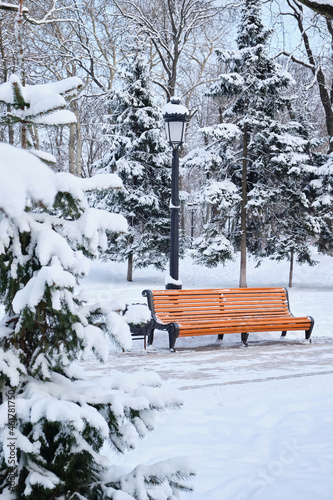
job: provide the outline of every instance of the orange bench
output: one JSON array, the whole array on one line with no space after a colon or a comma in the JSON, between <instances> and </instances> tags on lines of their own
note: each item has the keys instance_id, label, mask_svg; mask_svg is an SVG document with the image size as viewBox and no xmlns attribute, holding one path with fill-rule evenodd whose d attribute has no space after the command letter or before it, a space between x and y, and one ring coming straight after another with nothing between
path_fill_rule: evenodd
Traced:
<instances>
[{"instance_id":1,"label":"orange bench","mask_svg":"<svg viewBox=\"0 0 333 500\"><path fill-rule=\"evenodd\" d=\"M286 335L287 331L305 330L305 339L310 339L315 320L311 316L305 317L294 317L289 310L288 294L286 288L226 288L224 289L182 290L143 290L142 295L146 297L152 317L148 327L148 345L153 344L154 332L155 328L168 331L170 349L174 350L176 339L180 337L203 335L217 335L222 339L224 334L241 333L241 339L245 346L250 332L282 331L282 336Z\"/></svg>"}]
</instances>

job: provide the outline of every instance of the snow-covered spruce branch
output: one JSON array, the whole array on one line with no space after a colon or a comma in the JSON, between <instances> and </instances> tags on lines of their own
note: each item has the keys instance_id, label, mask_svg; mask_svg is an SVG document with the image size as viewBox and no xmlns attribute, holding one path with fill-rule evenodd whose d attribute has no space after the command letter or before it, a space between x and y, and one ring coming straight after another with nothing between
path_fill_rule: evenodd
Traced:
<instances>
[{"instance_id":1,"label":"snow-covered spruce branch","mask_svg":"<svg viewBox=\"0 0 333 500\"><path fill-rule=\"evenodd\" d=\"M176 460L159 462L151 466L138 466L129 474L120 478L115 478L111 480L108 486L116 491L120 489L130 495L130 498L141 498L139 495L148 487L151 491L150 496L145 498L154 498L154 490L162 488L164 495L170 495L165 498L172 499L179 498L175 496L176 491L192 492L192 488L184 480L188 481L188 478L193 477L193 468L184 466L184 460Z\"/></svg>"}]
</instances>

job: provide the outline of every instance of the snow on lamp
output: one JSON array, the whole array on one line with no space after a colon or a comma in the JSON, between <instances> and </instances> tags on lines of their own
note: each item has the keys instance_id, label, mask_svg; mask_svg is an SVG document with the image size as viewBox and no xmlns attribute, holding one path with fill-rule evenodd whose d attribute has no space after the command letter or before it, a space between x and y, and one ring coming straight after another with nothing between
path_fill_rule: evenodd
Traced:
<instances>
[{"instance_id":1,"label":"snow on lamp","mask_svg":"<svg viewBox=\"0 0 333 500\"><path fill-rule=\"evenodd\" d=\"M165 122L167 138L169 143L172 147L177 148L181 146L184 141L186 125L188 118L189 113L186 107L180 104L180 99L176 98L172 98L162 109L163 118Z\"/></svg>"}]
</instances>

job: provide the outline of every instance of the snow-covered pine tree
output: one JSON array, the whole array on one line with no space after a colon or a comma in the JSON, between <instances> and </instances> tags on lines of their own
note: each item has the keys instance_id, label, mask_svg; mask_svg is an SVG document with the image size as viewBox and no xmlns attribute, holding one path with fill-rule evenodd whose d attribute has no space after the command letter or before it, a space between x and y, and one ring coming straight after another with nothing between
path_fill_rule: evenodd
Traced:
<instances>
[{"instance_id":1,"label":"snow-covered pine tree","mask_svg":"<svg viewBox=\"0 0 333 500\"><path fill-rule=\"evenodd\" d=\"M270 243L279 239L282 225L286 236L289 230L288 240L292 240L294 231L298 231L298 242L302 241L302 245L295 246L294 252L299 254L304 261L309 259L308 241L307 237L310 231L307 209L309 205L304 192L311 170L308 153L309 142L302 134L304 130L299 123L291 123L286 110L291 101L284 94L292 80L291 76L267 55L267 42L271 32L264 29L261 19L261 0L245 0L237 40L238 50L217 52L219 59L228 69L210 89L208 95L214 98L227 97L230 101L230 107L223 113L223 118L237 127L238 132L232 145L230 141L230 124L220 124L208 131L216 140L207 147L213 157L220 156L218 169L212 161L208 171L209 185L214 180L229 179L237 189L238 198L234 197L236 203L226 216L230 219L228 226L233 232L237 226L236 234L228 237L241 251L240 276L240 286L247 286L246 271L247 249L259 258L269 253L274 253L269 247ZM293 213L298 213L297 220L293 226L281 222L281 227L276 220ZM220 217L214 219L214 210L212 210L211 224L220 224ZM214 234L220 234L218 229Z\"/></svg>"},{"instance_id":2,"label":"snow-covered pine tree","mask_svg":"<svg viewBox=\"0 0 333 500\"><path fill-rule=\"evenodd\" d=\"M332 255L333 249L333 170L333 154L315 154L315 161L316 169L310 184L312 191L312 199L311 208L316 221L318 225L317 236L314 243L321 253Z\"/></svg>"},{"instance_id":3,"label":"snow-covered pine tree","mask_svg":"<svg viewBox=\"0 0 333 500\"><path fill-rule=\"evenodd\" d=\"M259 209L253 210L251 205L257 206L256 188L252 191L250 205L251 215L260 219L258 227L262 226L266 239L261 243L261 247L250 249L259 257L268 256L272 259L280 260L285 259L290 261L289 286L292 286L294 260L301 264L306 263L310 265L317 264L312 255L311 245L313 240L320 231L318 218L311 208L311 202L313 198L313 189L310 184L317 169L313 166L311 150L320 142L310 136L310 125L300 118L300 121L289 121L285 124L277 123L272 125L269 136L263 138L271 151L267 159L267 167L270 179L267 186L267 195L264 203L259 205Z\"/></svg>"},{"instance_id":4,"label":"snow-covered pine tree","mask_svg":"<svg viewBox=\"0 0 333 500\"><path fill-rule=\"evenodd\" d=\"M0 144L0 298L5 307L5 314L0 323L0 493L2 499L21 499L38 500L42 498L89 500L125 498L132 499L151 498L174 499L178 489L186 489L183 479L192 475L191 469L181 461L168 461L149 466L138 466L132 473L111 465L116 453L134 447L137 440L153 428L153 412L179 404L178 397L159 390L160 380L151 374L129 377L122 375L92 381L87 380L76 362L94 353L103 360L108 352L107 334L126 349L131 338L128 327L110 304L103 308L84 303L78 294L78 281L88 271L86 255L92 256L107 247L106 231L125 231L126 223L124 217L88 207L84 192L93 189L120 188L121 182L117 176L111 175L80 179L65 173L55 174L37 158L25 150L19 150L7 144Z\"/></svg>"},{"instance_id":5,"label":"snow-covered pine tree","mask_svg":"<svg viewBox=\"0 0 333 500\"><path fill-rule=\"evenodd\" d=\"M201 129L205 142L210 144L205 148L197 148L191 151L183 160L183 166L187 169L198 169L203 177L202 187L196 198L203 208L208 207L209 216L204 228L204 233L194 240L194 250L191 255L199 264L213 267L227 260L235 258L234 248L235 244L234 240L237 229L234 225L237 214L237 207L241 200L238 186L231 179L230 172L236 168L235 164L236 158L233 147L241 135L239 128L235 124L223 123L218 125Z\"/></svg>"},{"instance_id":6,"label":"snow-covered pine tree","mask_svg":"<svg viewBox=\"0 0 333 500\"><path fill-rule=\"evenodd\" d=\"M124 214L129 224L129 229L127 235L118 235L109 251L112 258L128 262L128 280L132 282L132 269L153 265L160 269L164 268L169 250L170 220L169 208L171 173L171 155L162 131L164 127L161 111L153 102L148 69L141 52L137 50L135 54L130 58L123 74L124 86L122 90L113 92L110 104L111 114L108 118L107 136L110 141L111 154L100 162L99 167L109 172L117 172L124 185L124 190L105 199L105 208Z\"/></svg>"},{"instance_id":7,"label":"snow-covered pine tree","mask_svg":"<svg viewBox=\"0 0 333 500\"><path fill-rule=\"evenodd\" d=\"M19 124L25 127L35 127L61 125L68 125L76 123L76 119L75 114L68 110L64 109L66 106L66 101L64 95L70 95L83 85L81 79L74 77L69 78L55 82L36 85L23 85L18 75L12 74L7 82L0 85L0 103L4 104L4 108L0 115L0 125L7 126ZM25 131L22 147L29 150L49 165L53 165L56 161L54 156L35 148L33 143L27 139L27 135Z\"/></svg>"}]
</instances>

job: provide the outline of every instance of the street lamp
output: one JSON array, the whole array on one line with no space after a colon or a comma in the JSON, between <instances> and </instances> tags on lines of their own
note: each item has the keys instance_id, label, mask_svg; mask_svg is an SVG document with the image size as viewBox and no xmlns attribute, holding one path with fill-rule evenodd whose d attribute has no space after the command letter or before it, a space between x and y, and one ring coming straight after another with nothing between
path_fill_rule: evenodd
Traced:
<instances>
[{"instance_id":1,"label":"street lamp","mask_svg":"<svg viewBox=\"0 0 333 500\"><path fill-rule=\"evenodd\" d=\"M171 198L170 208L171 216L170 251L170 275L166 281L166 289L182 289L182 284L179 278L179 212L180 208L179 191L179 149L184 141L186 124L189 112L186 107L180 104L180 100L176 98L172 98L170 102L165 105L162 110L163 117L165 122L167 137L170 146L172 146L172 175Z\"/></svg>"}]
</instances>

